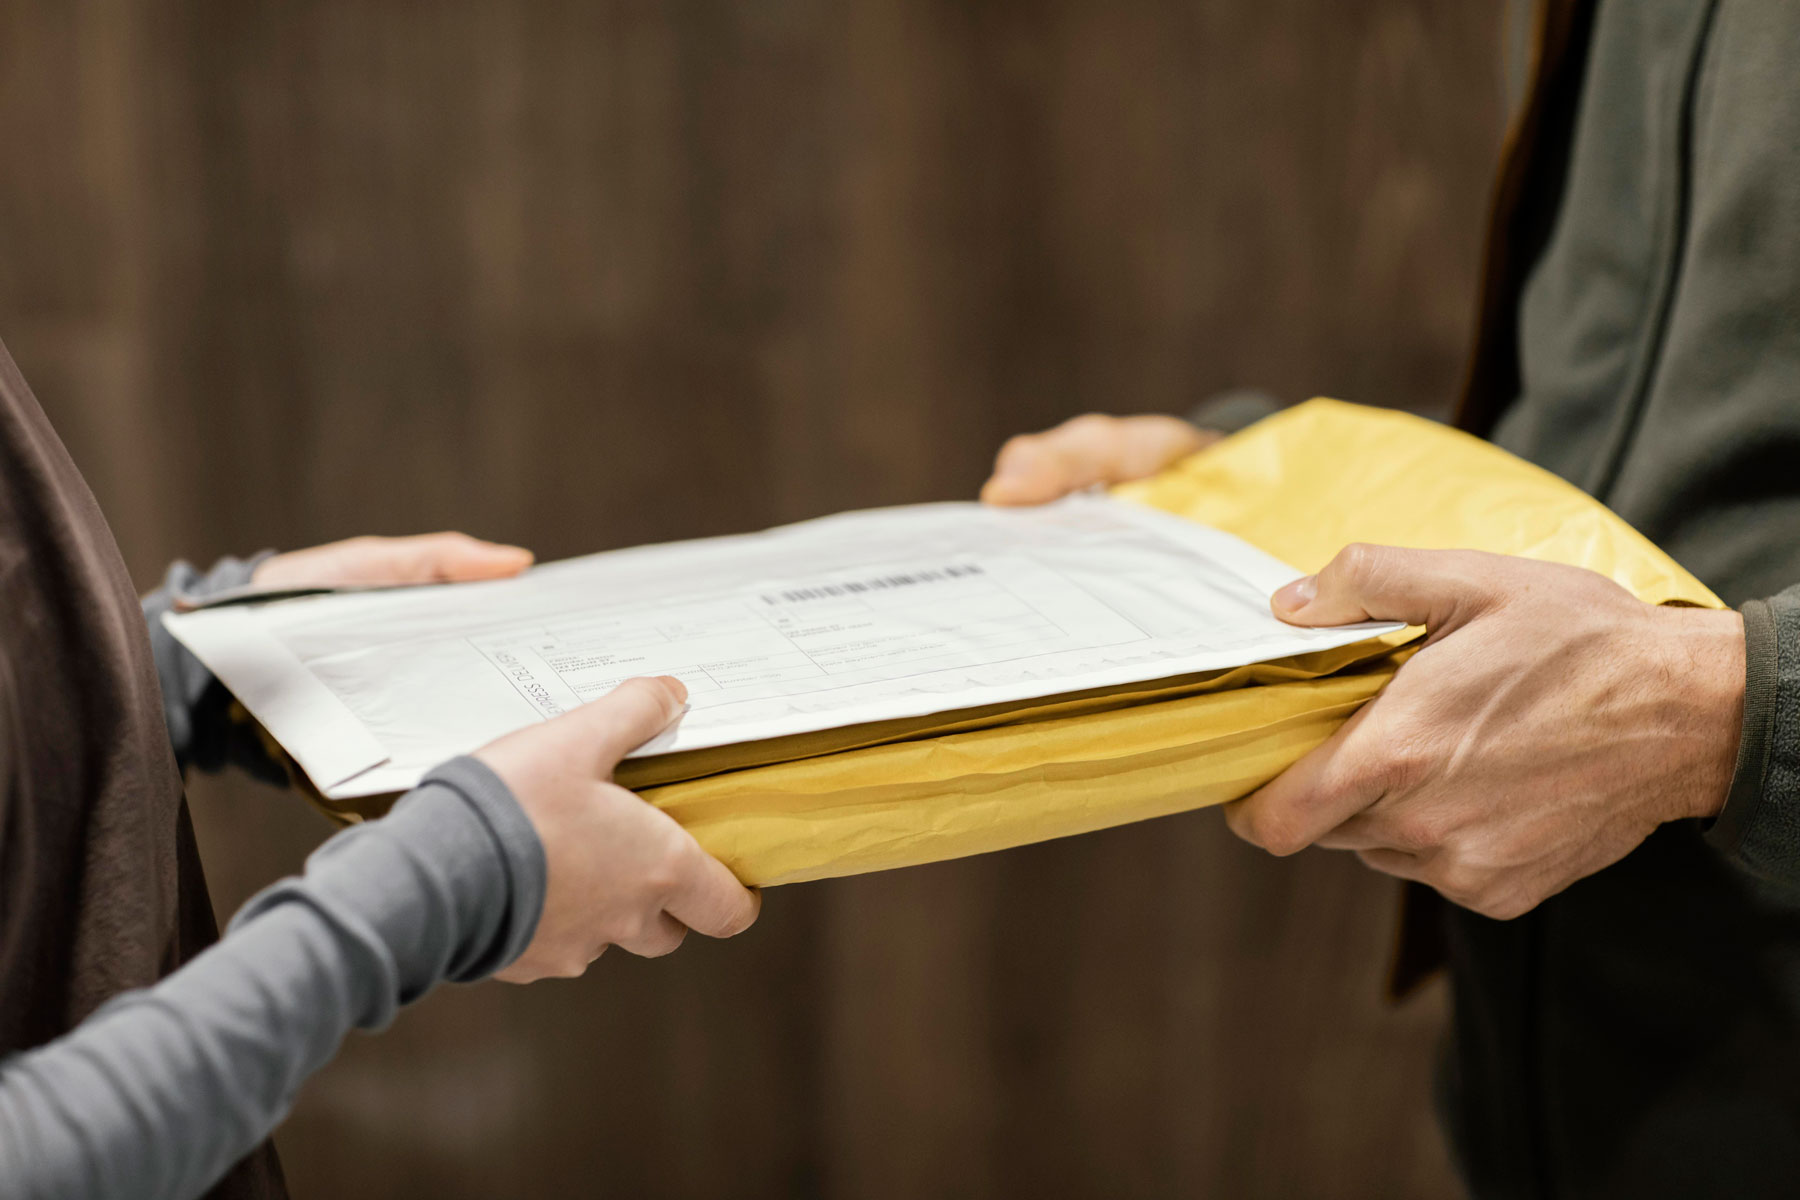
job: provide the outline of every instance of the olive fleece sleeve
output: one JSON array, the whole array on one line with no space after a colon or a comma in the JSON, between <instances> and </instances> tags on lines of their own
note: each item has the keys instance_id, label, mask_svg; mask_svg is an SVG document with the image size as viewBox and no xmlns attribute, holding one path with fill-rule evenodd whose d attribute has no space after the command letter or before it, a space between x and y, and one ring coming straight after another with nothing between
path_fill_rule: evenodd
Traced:
<instances>
[{"instance_id":1,"label":"olive fleece sleeve","mask_svg":"<svg viewBox=\"0 0 1800 1200\"><path fill-rule=\"evenodd\" d=\"M1800 888L1800 589L1797 585L1767 600L1751 601L1742 607L1746 641L1746 692L1739 755L1727 804L1706 835L1714 846L1747 871L1769 882Z\"/></svg>"}]
</instances>

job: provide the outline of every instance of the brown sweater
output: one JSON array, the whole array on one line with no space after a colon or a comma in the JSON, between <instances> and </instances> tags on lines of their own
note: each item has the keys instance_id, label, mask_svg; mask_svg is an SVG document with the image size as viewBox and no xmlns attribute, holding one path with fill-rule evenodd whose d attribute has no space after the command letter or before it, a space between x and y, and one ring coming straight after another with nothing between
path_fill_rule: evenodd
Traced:
<instances>
[{"instance_id":1,"label":"brown sweater","mask_svg":"<svg viewBox=\"0 0 1800 1200\"><path fill-rule=\"evenodd\" d=\"M0 345L0 982L0 1056L42 1044L73 1028L112 994L154 983L216 940L217 933L164 717L155 668L139 601L97 504L4 348ZM223 1197L276 1197L286 1195L272 1147L265 1144L225 1178L212 1195Z\"/></svg>"}]
</instances>

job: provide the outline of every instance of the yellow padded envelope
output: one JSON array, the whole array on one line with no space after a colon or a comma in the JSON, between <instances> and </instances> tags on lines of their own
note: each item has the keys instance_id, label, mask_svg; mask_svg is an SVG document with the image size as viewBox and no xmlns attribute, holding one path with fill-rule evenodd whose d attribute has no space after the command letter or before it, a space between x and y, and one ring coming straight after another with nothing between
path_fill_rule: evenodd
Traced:
<instances>
[{"instance_id":1,"label":"yellow padded envelope","mask_svg":"<svg viewBox=\"0 0 1800 1200\"><path fill-rule=\"evenodd\" d=\"M673 816L747 883L765 886L907 866L1011 847L1230 801L1253 791L1323 740L1385 684L1409 652L1397 634L1389 640L1236 670L1016 706L823 734L755 747L627 762L618 779ZM1349 541L1427 548L1475 548L1588 567L1609 576L1648 602L1720 606L1707 588L1616 516L1569 484L1473 437L1414 416L1320 399L1284 411L1117 495L1235 533L1306 572L1316 571Z\"/></svg>"},{"instance_id":2,"label":"yellow padded envelope","mask_svg":"<svg viewBox=\"0 0 1800 1200\"><path fill-rule=\"evenodd\" d=\"M894 868L991 851L1227 802L1253 791L1321 742L1383 686L1409 654L1413 632L1273 663L994 707L622 763L617 779L669 813L748 884L766 886ZM1603 506L1560 479L1471 436L1407 414L1319 399L1291 408L1115 494L1232 532L1306 572L1318 571L1343 545L1357 541L1423 548L1474 548L1584 566L1608 575L1647 602L1721 606L1706 587ZM328 815L342 823L380 815L393 798L325 801L295 772L296 781Z\"/></svg>"}]
</instances>

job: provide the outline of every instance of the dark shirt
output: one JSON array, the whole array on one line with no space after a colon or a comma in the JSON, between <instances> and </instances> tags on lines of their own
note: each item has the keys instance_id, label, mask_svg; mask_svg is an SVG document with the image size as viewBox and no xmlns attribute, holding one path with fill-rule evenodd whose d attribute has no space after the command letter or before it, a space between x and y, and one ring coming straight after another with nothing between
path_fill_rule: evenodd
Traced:
<instances>
[{"instance_id":1,"label":"dark shirt","mask_svg":"<svg viewBox=\"0 0 1800 1200\"><path fill-rule=\"evenodd\" d=\"M1446 1113L1463 1175L1478 1196L1787 1196L1800 1194L1800 587L1800 296L1800 6L1785 0L1603 0L1581 17L1586 42L1561 148L1539 156L1527 178L1526 223L1539 229L1517 301L1516 393L1489 433L1498 444L1557 472L1609 505L1745 614L1749 665L1743 753L1726 812L1709 831L1696 821L1666 825L1633 854L1510 923L1450 910L1455 1031L1442 1079Z\"/></svg>"},{"instance_id":2,"label":"dark shirt","mask_svg":"<svg viewBox=\"0 0 1800 1200\"><path fill-rule=\"evenodd\" d=\"M1573 482L1612 507L1744 614L1748 667L1737 775L1718 821L1667 824L1630 855L1508 923L1440 904L1453 979L1453 1020L1439 1076L1440 1105L1462 1178L1476 1197L1785 1197L1800 1193L1800 7L1789 0L1543 0L1538 77L1520 112L1491 230L1482 327L1460 423ZM1409 916L1401 963L1409 972L1433 956L1432 915ZM1195 422L1233 430L1269 409L1243 403L1202 407Z\"/></svg>"}]
</instances>

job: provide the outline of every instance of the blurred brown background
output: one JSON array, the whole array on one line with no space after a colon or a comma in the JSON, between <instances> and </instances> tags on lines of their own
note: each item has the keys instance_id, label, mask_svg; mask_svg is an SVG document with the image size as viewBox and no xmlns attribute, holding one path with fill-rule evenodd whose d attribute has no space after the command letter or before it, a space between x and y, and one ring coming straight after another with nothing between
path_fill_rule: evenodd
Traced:
<instances>
[{"instance_id":1,"label":"blurred brown background","mask_svg":"<svg viewBox=\"0 0 1800 1200\"><path fill-rule=\"evenodd\" d=\"M749 528L842 508L971 495L1001 437L1089 410L1177 410L1235 384L1441 411L1453 391L1469 322L1480 217L1501 127L1499 6L1411 0L1128 0L1027 4L965 0L757 0L748 3L0 0L0 329L100 496L139 580L148 587L167 559L454 526L556 555ZM1206 812L973 861L773 891L752 933L650 964L611 954L578 983L442 990L309 1084L278 1140L299 1197L674 1196L1439 1196L1455 1190L1429 1114L1427 1068L1444 1005L1435 991L1395 1011L1379 1002L1393 890L1341 856L1265 860ZM233 779L195 781L193 802L220 912L299 861L328 830L290 797Z\"/></svg>"}]
</instances>

